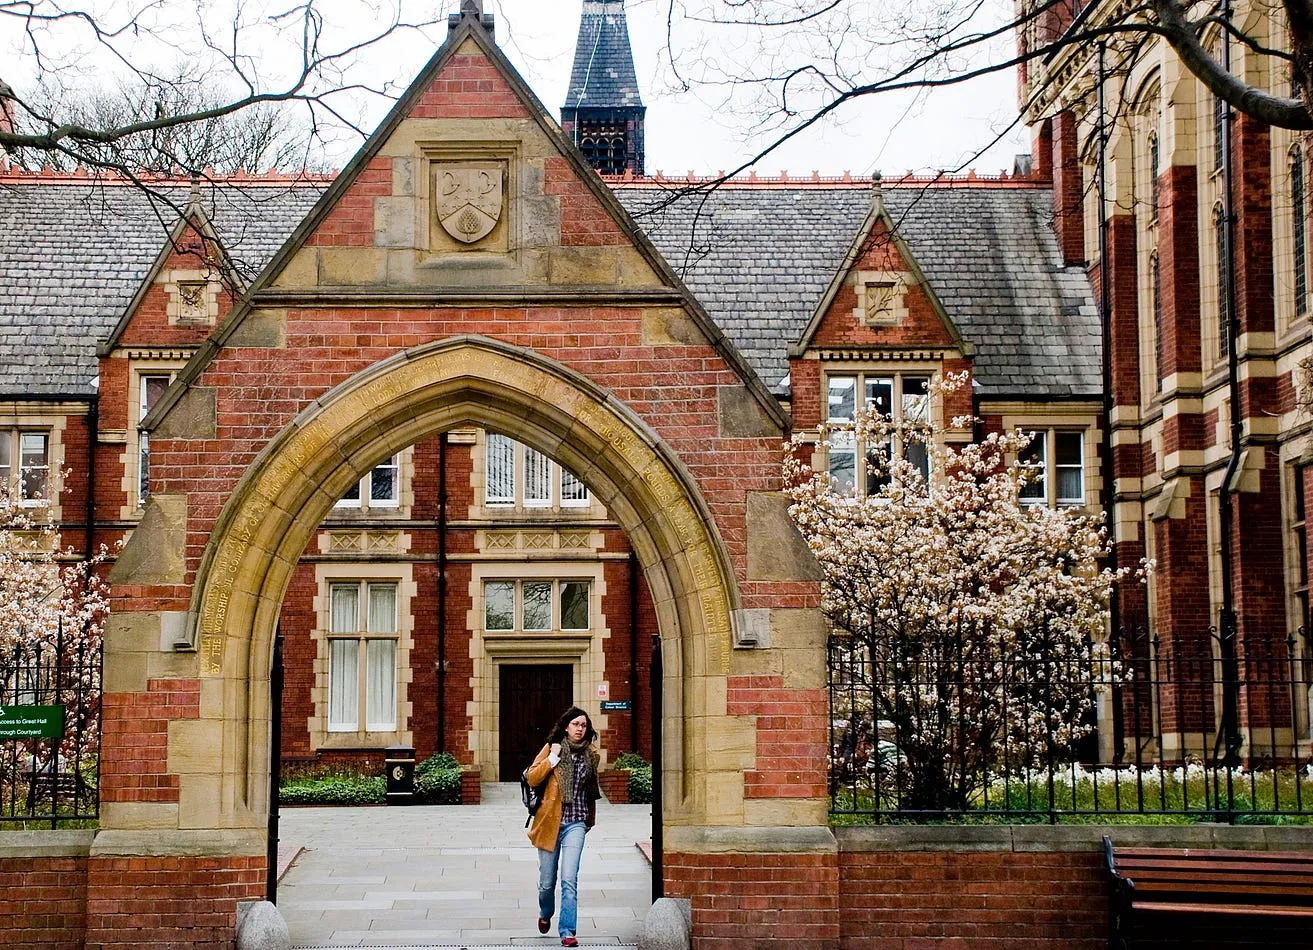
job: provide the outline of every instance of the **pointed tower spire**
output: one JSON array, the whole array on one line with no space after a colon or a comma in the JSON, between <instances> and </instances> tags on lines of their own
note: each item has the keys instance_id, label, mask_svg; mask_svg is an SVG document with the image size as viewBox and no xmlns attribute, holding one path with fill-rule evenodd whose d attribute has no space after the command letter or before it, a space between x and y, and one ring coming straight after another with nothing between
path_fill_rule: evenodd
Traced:
<instances>
[{"instance_id":1,"label":"pointed tower spire","mask_svg":"<svg viewBox=\"0 0 1313 950\"><path fill-rule=\"evenodd\" d=\"M568 138L579 148L588 164L602 174L644 174L644 123L645 113L637 83L623 0L584 0L569 91L562 109L562 126Z\"/></svg>"}]
</instances>

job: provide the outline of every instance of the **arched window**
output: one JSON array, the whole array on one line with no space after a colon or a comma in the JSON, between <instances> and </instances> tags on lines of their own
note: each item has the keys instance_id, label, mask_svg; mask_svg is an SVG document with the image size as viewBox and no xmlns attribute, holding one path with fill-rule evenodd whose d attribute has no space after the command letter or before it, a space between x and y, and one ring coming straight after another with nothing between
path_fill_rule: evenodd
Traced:
<instances>
[{"instance_id":1,"label":"arched window","mask_svg":"<svg viewBox=\"0 0 1313 950\"><path fill-rule=\"evenodd\" d=\"M1218 358L1226 357L1229 353L1229 327L1232 302L1229 298L1227 283L1227 252L1228 248L1226 215L1220 202L1214 209L1214 221L1216 252L1216 269L1218 309Z\"/></svg>"},{"instance_id":2,"label":"arched window","mask_svg":"<svg viewBox=\"0 0 1313 950\"><path fill-rule=\"evenodd\" d=\"M1225 127L1229 117L1229 106L1222 98L1214 96L1213 148L1214 170L1221 170L1224 162L1224 151Z\"/></svg>"},{"instance_id":3,"label":"arched window","mask_svg":"<svg viewBox=\"0 0 1313 950\"><path fill-rule=\"evenodd\" d=\"M1164 376L1162 302L1160 279L1160 266L1159 257L1156 251L1150 257L1150 272L1154 337L1155 361L1158 391L1162 391L1162 381Z\"/></svg>"},{"instance_id":4,"label":"arched window","mask_svg":"<svg viewBox=\"0 0 1313 950\"><path fill-rule=\"evenodd\" d=\"M1159 176L1161 172L1159 142L1156 132L1150 132L1148 139L1148 171L1150 178L1151 217L1155 219L1159 216L1160 188Z\"/></svg>"},{"instance_id":5,"label":"arched window","mask_svg":"<svg viewBox=\"0 0 1313 950\"><path fill-rule=\"evenodd\" d=\"M1307 214L1305 194L1305 173L1302 149L1297 144L1290 151L1290 192L1292 215L1294 286L1295 310L1298 315L1304 315L1308 310L1307 247Z\"/></svg>"}]
</instances>

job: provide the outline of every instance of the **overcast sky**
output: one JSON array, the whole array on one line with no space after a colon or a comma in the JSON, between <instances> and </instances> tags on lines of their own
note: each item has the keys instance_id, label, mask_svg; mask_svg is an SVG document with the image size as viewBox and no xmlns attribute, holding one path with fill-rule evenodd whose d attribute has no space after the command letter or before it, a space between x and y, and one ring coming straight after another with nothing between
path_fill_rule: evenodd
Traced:
<instances>
[{"instance_id":1,"label":"overcast sky","mask_svg":"<svg viewBox=\"0 0 1313 950\"><path fill-rule=\"evenodd\" d=\"M764 158L757 166L758 174L868 174L877 169L888 175L970 166L987 175L1011 168L1015 153L1030 151L1028 131L1016 124L1015 74L1006 70L920 98L887 95L859 100ZM710 174L739 167L776 135L762 132L751 101L759 86L726 89L695 84L690 92L680 90L666 53L666 16L670 0L627 0L628 21L641 93L647 108L647 171ZM200 63L209 52L199 45L198 17L222 44L236 14L252 30L241 45L252 73L272 86L300 60L295 47L275 45L301 36L295 20L283 17L284 35L275 41L261 35L270 14L293 8L294 0L166 0L151 6L144 0L77 0L111 27L128 11L146 8L158 35L117 34L133 62ZM497 16L497 41L555 117L565 97L583 0L485 0L485 9ZM750 69L783 68L810 40L803 29L738 31L708 28L677 17L673 45L685 75L696 78L710 63L735 77ZM934 32L923 24L964 9L979 10L970 29L987 29L1011 16L1012 0L1007 0L875 0L843 0L834 15L845 17L846 36L884 36L889 29ZM348 79L376 86L388 82L396 94L410 82L445 37L445 25L406 33L360 51ZM353 45L374 29L379 9L395 3L429 16L456 11L460 0L318 0L328 25L327 46ZM45 50L65 54L60 77L75 89L108 89L123 65L84 37L81 43L62 35ZM0 16L0 76L21 89L35 81L36 71L18 20ZM380 98L345 101L339 96L333 104L369 131L382 119L390 102ZM850 39L844 49L848 73L864 81L891 61L852 53L861 43ZM327 162L341 167L361 144L359 135L341 135L328 146ZM687 14L727 8L724 0L675 0L676 11ZM1016 42L1006 30L989 53L997 61L1011 55ZM823 53L843 30L825 30L809 37ZM959 56L952 63L937 58L937 69L959 71L976 64ZM67 19L60 26L71 36L85 24ZM804 0L763 0L784 6Z\"/></svg>"},{"instance_id":2,"label":"overcast sky","mask_svg":"<svg viewBox=\"0 0 1313 950\"><path fill-rule=\"evenodd\" d=\"M865 99L850 105L837 121L812 129L761 161L758 172L801 174L869 173L877 168L887 174L957 167L965 161L984 174L1011 168L1016 152L1030 152L1029 133L1016 123L1016 73L1009 69L967 84L930 94L923 102L891 95ZM669 68L660 65L665 39L666 0L628 0L626 7L639 82L647 108L647 155L649 171L664 170L667 174L702 173L737 167L768 137L751 135L754 123L745 110L724 111L717 90L676 93ZM567 90L582 0L487 0L484 8L499 16L499 43L557 118ZM999 47L1005 57L1014 42L1010 38ZM1010 1L997 6L1010 12Z\"/></svg>"}]
</instances>

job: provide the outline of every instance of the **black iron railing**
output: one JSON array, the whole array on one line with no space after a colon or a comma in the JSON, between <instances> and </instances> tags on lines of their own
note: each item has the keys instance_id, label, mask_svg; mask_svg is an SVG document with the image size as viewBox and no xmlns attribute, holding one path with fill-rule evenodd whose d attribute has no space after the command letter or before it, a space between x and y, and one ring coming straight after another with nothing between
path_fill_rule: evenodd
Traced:
<instances>
[{"instance_id":1,"label":"black iron railing","mask_svg":"<svg viewBox=\"0 0 1313 950\"><path fill-rule=\"evenodd\" d=\"M39 827L90 821L98 818L102 648L81 637L65 637L62 624L51 641L19 636L19 643L0 653L0 823L20 822Z\"/></svg>"},{"instance_id":2,"label":"black iron railing","mask_svg":"<svg viewBox=\"0 0 1313 950\"><path fill-rule=\"evenodd\" d=\"M951 658L928 656L924 644L887 639L872 645L846 634L832 634L829 645L830 789L834 822L872 821L1143 821L1148 820L1248 822L1313 822L1310 711L1313 665L1305 655L1303 632L1273 641L1251 634L1237 638L1233 651L1224 651L1216 630L1198 636L1163 638L1141 632L1124 635L1105 650L1019 657L998 649L964 649ZM1222 716L1229 703L1238 712L1233 727Z\"/></svg>"}]
</instances>

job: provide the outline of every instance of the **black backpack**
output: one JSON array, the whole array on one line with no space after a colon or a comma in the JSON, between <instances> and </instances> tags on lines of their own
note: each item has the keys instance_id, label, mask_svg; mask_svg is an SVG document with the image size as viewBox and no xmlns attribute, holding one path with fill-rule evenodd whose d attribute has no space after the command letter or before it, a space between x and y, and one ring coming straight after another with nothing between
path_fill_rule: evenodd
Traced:
<instances>
[{"instance_id":1,"label":"black backpack","mask_svg":"<svg viewBox=\"0 0 1313 950\"><path fill-rule=\"evenodd\" d=\"M547 778L536 786L530 784L527 778L527 768L520 778L520 787L523 805L528 811L525 827L528 827L541 805L547 782Z\"/></svg>"}]
</instances>

